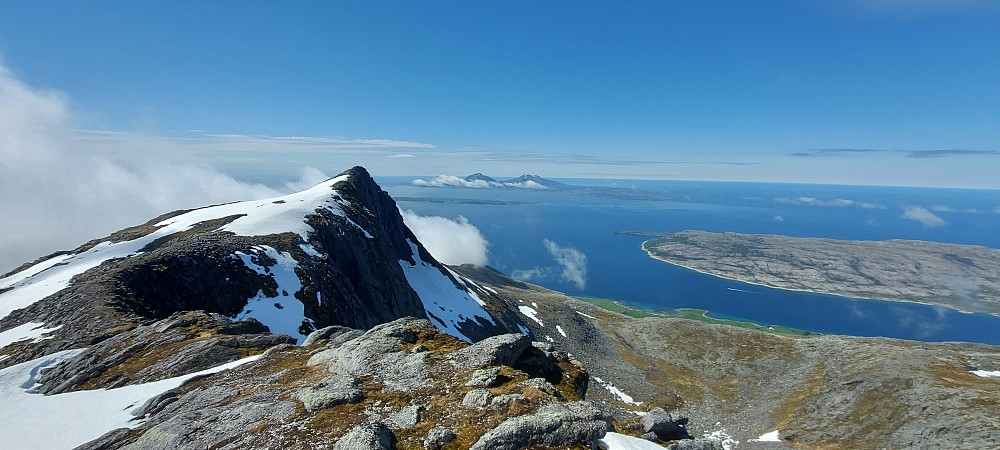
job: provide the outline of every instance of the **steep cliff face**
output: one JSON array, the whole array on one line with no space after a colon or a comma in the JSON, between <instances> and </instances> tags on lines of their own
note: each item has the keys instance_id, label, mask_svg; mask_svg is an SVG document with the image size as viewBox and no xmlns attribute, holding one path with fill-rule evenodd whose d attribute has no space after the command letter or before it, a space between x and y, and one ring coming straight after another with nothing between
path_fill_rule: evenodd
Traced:
<instances>
[{"instance_id":1,"label":"steep cliff face","mask_svg":"<svg viewBox=\"0 0 1000 450\"><path fill-rule=\"evenodd\" d=\"M237 319L255 318L274 332L286 334L300 341L314 329L335 325L364 329L405 316L429 318L446 332L469 342L507 331L488 314L476 293L430 255L404 223L393 200L375 182L364 168L356 167L305 191L277 198L226 204L167 214L140 225L88 243L71 252L63 252L26 265L0 279L0 331L35 322L54 329L44 341L20 343L22 350L0 359L0 367L54 352L93 344L132 327L184 311L201 310Z\"/></svg>"}]
</instances>

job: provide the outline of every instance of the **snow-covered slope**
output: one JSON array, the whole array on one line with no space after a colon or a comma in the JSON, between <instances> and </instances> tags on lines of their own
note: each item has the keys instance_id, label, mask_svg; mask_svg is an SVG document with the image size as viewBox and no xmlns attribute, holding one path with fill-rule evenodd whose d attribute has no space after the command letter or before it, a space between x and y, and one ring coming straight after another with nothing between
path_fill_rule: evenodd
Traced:
<instances>
[{"instance_id":1,"label":"snow-covered slope","mask_svg":"<svg viewBox=\"0 0 1000 450\"><path fill-rule=\"evenodd\" d=\"M417 246L408 240L411 247L415 264L401 259L400 264L408 281L420 298L428 316L436 326L445 332L468 342L472 342L471 338L461 331L461 325L470 319L474 324L479 318L496 326L496 323L484 307L485 303L470 289L466 286L459 287L450 279L442 274L439 268L421 260ZM449 271L453 278L460 283L463 283L458 275Z\"/></svg>"},{"instance_id":2,"label":"snow-covered slope","mask_svg":"<svg viewBox=\"0 0 1000 450\"><path fill-rule=\"evenodd\" d=\"M147 399L179 386L186 380L232 368L258 359L259 355L253 356L198 372L154 382L111 389L102 389L72 392L55 395L44 395L31 392L41 370L59 363L78 354L83 350L68 350L49 355L0 370L0 446L12 449L66 449L75 447L97 438L107 432L117 428L138 426L141 422L133 420L132 411L143 404Z\"/></svg>"},{"instance_id":3,"label":"snow-covered slope","mask_svg":"<svg viewBox=\"0 0 1000 450\"><path fill-rule=\"evenodd\" d=\"M187 231L197 225L235 216L235 219L214 228L245 236L259 236L292 232L306 239L306 233L313 229L305 222L305 217L321 207L343 216L342 204L335 200L333 185L348 178L344 175L328 180L304 191L276 198L232 203L193 210L155 224L155 231L133 240L115 242L109 241L102 242L87 250L77 253L58 255L33 265L0 280L0 290L11 289L0 294L0 319L13 311L30 305L67 287L73 277L114 258L127 258L142 253L143 248L160 238Z\"/></svg>"}]
</instances>

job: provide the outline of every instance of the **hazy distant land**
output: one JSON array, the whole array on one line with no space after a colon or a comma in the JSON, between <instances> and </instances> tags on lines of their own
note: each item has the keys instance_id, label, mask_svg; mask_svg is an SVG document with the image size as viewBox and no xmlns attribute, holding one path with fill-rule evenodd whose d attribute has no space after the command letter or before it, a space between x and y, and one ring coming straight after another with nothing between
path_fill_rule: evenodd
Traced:
<instances>
[{"instance_id":1,"label":"hazy distant land","mask_svg":"<svg viewBox=\"0 0 1000 450\"><path fill-rule=\"evenodd\" d=\"M775 288L892 301L941 305L967 312L981 312L1000 315L1000 250L986 247L910 240L858 241L731 233L724 234L699 231L685 231L676 233L652 233L622 232L626 234L663 236L643 242L642 248L653 258L715 276Z\"/></svg>"}]
</instances>

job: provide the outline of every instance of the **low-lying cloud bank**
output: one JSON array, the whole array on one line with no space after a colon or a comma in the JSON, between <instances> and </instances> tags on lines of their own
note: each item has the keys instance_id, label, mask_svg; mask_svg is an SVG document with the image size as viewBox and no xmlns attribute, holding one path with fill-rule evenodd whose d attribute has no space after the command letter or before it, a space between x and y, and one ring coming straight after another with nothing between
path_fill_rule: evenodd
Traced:
<instances>
[{"instance_id":1,"label":"low-lying cloud bank","mask_svg":"<svg viewBox=\"0 0 1000 450\"><path fill-rule=\"evenodd\" d=\"M475 188L479 189L488 188L496 188L509 187L529 189L547 189L547 187L534 181L529 180L522 182L497 182L478 179L472 180L466 180L460 177L448 175L440 175L429 181L421 179L416 179L411 182L416 186L439 187L452 187Z\"/></svg>"},{"instance_id":2,"label":"low-lying cloud bank","mask_svg":"<svg viewBox=\"0 0 1000 450\"><path fill-rule=\"evenodd\" d=\"M924 208L919 206L909 206L905 208L902 218L912 220L921 223L925 227L930 228L943 226L947 224L943 219Z\"/></svg>"},{"instance_id":3,"label":"low-lying cloud bank","mask_svg":"<svg viewBox=\"0 0 1000 450\"><path fill-rule=\"evenodd\" d=\"M242 200L265 198L282 194L285 190L241 182L210 167L172 159L168 150L161 148L147 148L133 141L129 147L111 148L75 138L74 118L62 93L34 88L17 79L7 68L0 64L0 209L4 217L0 224L0 273L6 272L21 264L58 250L71 249L91 239L109 234L122 228L142 223L160 214L174 210ZM287 191L308 187L326 178L319 170L308 168L303 170L302 179L286 186Z\"/></svg>"},{"instance_id":4,"label":"low-lying cloud bank","mask_svg":"<svg viewBox=\"0 0 1000 450\"><path fill-rule=\"evenodd\" d=\"M801 196L796 198L783 197L775 199L775 202L780 203L796 205L821 206L828 207L859 207L867 209L884 209L885 205L857 201L846 199L829 199L827 200L810 197Z\"/></svg>"},{"instance_id":5,"label":"low-lying cloud bank","mask_svg":"<svg viewBox=\"0 0 1000 450\"><path fill-rule=\"evenodd\" d=\"M411 210L400 210L405 223L435 259L445 264L452 265L471 264L479 266L487 264L487 257L488 243L477 227L469 223L465 217L461 216L454 220L438 216L419 216Z\"/></svg>"}]
</instances>

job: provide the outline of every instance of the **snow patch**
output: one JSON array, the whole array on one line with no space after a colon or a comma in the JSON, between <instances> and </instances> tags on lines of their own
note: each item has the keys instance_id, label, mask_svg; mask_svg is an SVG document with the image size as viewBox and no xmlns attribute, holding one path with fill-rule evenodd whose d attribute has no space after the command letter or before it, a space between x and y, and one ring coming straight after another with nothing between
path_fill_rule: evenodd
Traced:
<instances>
[{"instance_id":1,"label":"snow patch","mask_svg":"<svg viewBox=\"0 0 1000 450\"><path fill-rule=\"evenodd\" d=\"M537 311L531 307L525 306L518 306L518 310L524 315L528 317L538 323L539 325L544 327L544 323L537 317Z\"/></svg>"},{"instance_id":2,"label":"snow patch","mask_svg":"<svg viewBox=\"0 0 1000 450\"><path fill-rule=\"evenodd\" d=\"M747 442L781 442L779 435L779 430L775 430L770 432L763 434L756 439L751 439Z\"/></svg>"},{"instance_id":3,"label":"snow patch","mask_svg":"<svg viewBox=\"0 0 1000 450\"><path fill-rule=\"evenodd\" d=\"M469 320L476 322L477 317L495 324L493 318L484 308L485 303L473 292L467 288L463 289L457 286L436 267L421 260L417 246L408 239L415 265L401 259L399 263L409 284L418 295L428 315L438 328L453 336L468 342L472 341L460 331L459 324ZM458 276L449 270L454 278L464 285Z\"/></svg>"},{"instance_id":4,"label":"snow patch","mask_svg":"<svg viewBox=\"0 0 1000 450\"><path fill-rule=\"evenodd\" d=\"M566 333L564 331L561 326L557 325L556 328L558 333L562 335L564 337L568 337Z\"/></svg>"},{"instance_id":5,"label":"snow patch","mask_svg":"<svg viewBox=\"0 0 1000 450\"><path fill-rule=\"evenodd\" d=\"M554 342L554 339L549 336L550 335L545 335L544 338L549 342Z\"/></svg>"},{"instance_id":6,"label":"snow patch","mask_svg":"<svg viewBox=\"0 0 1000 450\"><path fill-rule=\"evenodd\" d=\"M43 337L43 335L59 329L62 325L57 326L53 328L46 328L44 323L28 322L0 333L0 349L13 343L32 338L32 342L39 342L47 339L51 339L51 336Z\"/></svg>"},{"instance_id":7,"label":"snow patch","mask_svg":"<svg viewBox=\"0 0 1000 450\"><path fill-rule=\"evenodd\" d=\"M297 339L297 343L301 343L305 337L298 330L305 319L304 304L293 295L302 289L302 283L294 271L298 265L297 261L287 252L280 252L269 246L256 246L252 248L258 252L256 256L236 251L236 256L240 258L246 266L261 275L271 277L277 285L277 297L269 297L261 290L253 297L249 299L247 305L237 316L237 320L252 317L268 327L272 333L285 334ZM273 266L267 267L259 265L259 256L260 252L277 261Z\"/></svg>"},{"instance_id":8,"label":"snow patch","mask_svg":"<svg viewBox=\"0 0 1000 450\"><path fill-rule=\"evenodd\" d=\"M530 333L528 329L524 326L518 323L517 325L519 329L522 333L523 334L527 336L530 336Z\"/></svg>"},{"instance_id":9,"label":"snow patch","mask_svg":"<svg viewBox=\"0 0 1000 450\"><path fill-rule=\"evenodd\" d=\"M318 257L323 255L315 249L312 245L307 243L299 244L300 249L301 249L308 255L314 257Z\"/></svg>"},{"instance_id":10,"label":"snow patch","mask_svg":"<svg viewBox=\"0 0 1000 450\"><path fill-rule=\"evenodd\" d=\"M724 449L727 450L733 450L739 445L739 441L734 439L731 435L728 434L724 428L720 428L719 430L711 432L704 433L703 438L717 440L721 442ZM721 422L717 422L715 426L721 427Z\"/></svg>"},{"instance_id":11,"label":"snow patch","mask_svg":"<svg viewBox=\"0 0 1000 450\"><path fill-rule=\"evenodd\" d=\"M597 441L604 445L607 450L663 450L663 447L647 440L613 432L607 432L604 437Z\"/></svg>"},{"instance_id":12,"label":"snow patch","mask_svg":"<svg viewBox=\"0 0 1000 450\"><path fill-rule=\"evenodd\" d=\"M578 311L574 311L578 314L588 318L597 320L597 318L588 314Z\"/></svg>"},{"instance_id":13,"label":"snow patch","mask_svg":"<svg viewBox=\"0 0 1000 450\"><path fill-rule=\"evenodd\" d=\"M975 370L970 372L980 377L988 378L989 377L1000 377L1000 371L991 371Z\"/></svg>"},{"instance_id":14,"label":"snow patch","mask_svg":"<svg viewBox=\"0 0 1000 450\"><path fill-rule=\"evenodd\" d=\"M634 401L633 398L611 384L598 377L594 376L591 378L597 382L624 403L629 404L636 406L641 406L641 402Z\"/></svg>"},{"instance_id":15,"label":"snow patch","mask_svg":"<svg viewBox=\"0 0 1000 450\"><path fill-rule=\"evenodd\" d=\"M132 420L131 411L152 397L181 385L184 381L194 377L214 373L235 367L256 360L260 355L253 356L199 372L159 381L113 389L100 389L70 392L56 395L42 395L32 393L23 386L35 386L40 368L53 366L80 353L84 349L76 349L59 352L0 370L0 404L5 405L0 410L0 441L7 448L35 449L72 448L90 441L116 428L138 426L141 422Z\"/></svg>"}]
</instances>

